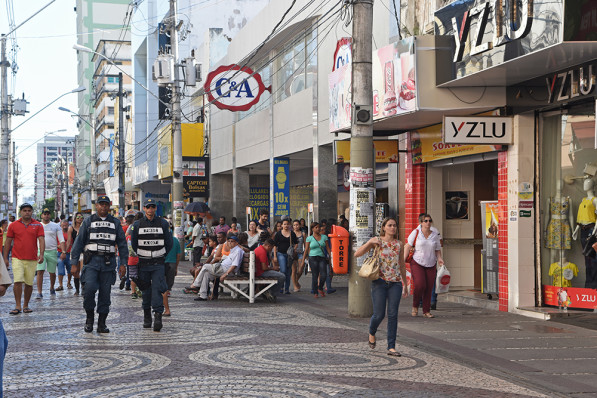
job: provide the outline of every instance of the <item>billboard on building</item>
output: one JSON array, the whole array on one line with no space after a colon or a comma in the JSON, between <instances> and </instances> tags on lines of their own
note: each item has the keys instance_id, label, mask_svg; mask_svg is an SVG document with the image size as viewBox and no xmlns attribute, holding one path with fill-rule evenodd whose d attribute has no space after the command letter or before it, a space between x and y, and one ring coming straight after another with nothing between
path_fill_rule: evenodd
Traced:
<instances>
[{"instance_id":1,"label":"billboard on building","mask_svg":"<svg viewBox=\"0 0 597 398\"><path fill-rule=\"evenodd\" d=\"M269 187L250 187L249 200L251 211L250 220L257 220L262 209L263 210L269 210L270 206Z\"/></svg>"},{"instance_id":2,"label":"billboard on building","mask_svg":"<svg viewBox=\"0 0 597 398\"><path fill-rule=\"evenodd\" d=\"M375 160L376 163L398 163L398 140L374 140ZM336 163L350 163L350 140L344 141L334 141L334 157Z\"/></svg>"},{"instance_id":3,"label":"billboard on building","mask_svg":"<svg viewBox=\"0 0 597 398\"><path fill-rule=\"evenodd\" d=\"M284 215L290 215L290 188L289 190L290 183L289 179L290 163L289 158L282 157L278 157L273 160L274 175L273 182L273 188L274 198L273 202L274 206L273 217L280 217Z\"/></svg>"}]
</instances>

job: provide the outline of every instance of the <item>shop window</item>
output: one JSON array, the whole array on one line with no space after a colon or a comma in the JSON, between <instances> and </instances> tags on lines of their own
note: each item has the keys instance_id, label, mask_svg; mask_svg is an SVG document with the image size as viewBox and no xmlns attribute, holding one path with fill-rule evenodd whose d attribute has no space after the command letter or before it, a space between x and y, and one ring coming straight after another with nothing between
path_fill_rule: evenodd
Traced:
<instances>
[{"instance_id":1,"label":"shop window","mask_svg":"<svg viewBox=\"0 0 597 398\"><path fill-rule=\"evenodd\" d=\"M317 61L317 36L314 30L309 29L298 38L292 42L279 53L275 63L276 91L276 102L281 101L312 86L315 80L313 75L316 73Z\"/></svg>"},{"instance_id":2,"label":"shop window","mask_svg":"<svg viewBox=\"0 0 597 398\"><path fill-rule=\"evenodd\" d=\"M597 186L597 155L595 131L595 112L594 103L586 107L572 108L565 114L547 114L540 119L540 178L539 189L541 238L541 268L544 304L557 305L558 299L565 308L570 301L569 297L574 291L566 291L572 288L597 288L597 260L582 254L589 235L595 231L597 200L595 193Z\"/></svg>"}]
</instances>

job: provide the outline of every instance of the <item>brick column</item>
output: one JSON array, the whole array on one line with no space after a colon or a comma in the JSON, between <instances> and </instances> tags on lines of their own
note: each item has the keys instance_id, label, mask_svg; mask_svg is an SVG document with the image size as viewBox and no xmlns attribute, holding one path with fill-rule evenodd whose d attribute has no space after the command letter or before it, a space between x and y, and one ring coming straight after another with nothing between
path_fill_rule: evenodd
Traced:
<instances>
[{"instance_id":1,"label":"brick column","mask_svg":"<svg viewBox=\"0 0 597 398\"><path fill-rule=\"evenodd\" d=\"M508 312L508 302L509 292L508 285L509 281L508 276L508 222L509 218L508 209L508 171L507 152L503 151L498 153L498 179L499 233L498 237L499 251L498 285L499 297L499 311Z\"/></svg>"},{"instance_id":2,"label":"brick column","mask_svg":"<svg viewBox=\"0 0 597 398\"><path fill-rule=\"evenodd\" d=\"M426 211L426 165L422 164L418 165L412 165L412 158L410 140L410 132L407 144L409 151L405 157L405 163L404 167L405 171L405 190L404 223L404 230L402 235L406 241L411 231L419 225L418 216L421 213Z\"/></svg>"}]
</instances>

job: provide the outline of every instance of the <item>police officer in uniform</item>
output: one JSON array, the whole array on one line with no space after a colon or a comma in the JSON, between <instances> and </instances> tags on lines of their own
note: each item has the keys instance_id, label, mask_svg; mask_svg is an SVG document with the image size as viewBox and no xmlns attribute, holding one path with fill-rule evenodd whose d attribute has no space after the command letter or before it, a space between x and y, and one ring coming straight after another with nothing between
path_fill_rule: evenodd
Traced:
<instances>
[{"instance_id":1,"label":"police officer in uniform","mask_svg":"<svg viewBox=\"0 0 597 398\"><path fill-rule=\"evenodd\" d=\"M133 224L131 235L131 244L133 249L139 257L139 265L137 285L142 292L142 307L144 311L143 328L152 328L152 307L154 312L153 330L159 332L162 327L162 314L164 310L162 294L167 291L167 285L165 277L165 259L167 254L173 246L173 242L168 221L156 215L156 203L154 199L147 199L144 205L145 216Z\"/></svg>"},{"instance_id":2,"label":"police officer in uniform","mask_svg":"<svg viewBox=\"0 0 597 398\"><path fill-rule=\"evenodd\" d=\"M95 294L99 290L97 305L98 319L97 333L109 333L106 322L110 307L110 290L116 279L116 246L120 259L120 275L122 276L126 269L124 265L128 260L128 249L124 233L119 220L109 214L111 201L105 194L96 198L96 213L86 219L81 226L71 250L71 259L74 263L78 263L82 252L84 267L81 272L81 281L84 285L84 299L83 304L87 317L84 330L89 333L93 330L95 302Z\"/></svg>"}]
</instances>

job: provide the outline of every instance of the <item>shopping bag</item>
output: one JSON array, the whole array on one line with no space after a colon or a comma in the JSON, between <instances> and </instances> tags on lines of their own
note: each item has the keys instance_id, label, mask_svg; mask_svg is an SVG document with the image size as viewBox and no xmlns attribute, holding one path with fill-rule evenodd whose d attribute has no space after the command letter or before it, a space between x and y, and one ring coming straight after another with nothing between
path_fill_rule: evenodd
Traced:
<instances>
[{"instance_id":1,"label":"shopping bag","mask_svg":"<svg viewBox=\"0 0 597 398\"><path fill-rule=\"evenodd\" d=\"M6 286L7 287L11 285L12 284L12 280L9 273L7 268L3 260L2 256L0 256L0 285Z\"/></svg>"},{"instance_id":2,"label":"shopping bag","mask_svg":"<svg viewBox=\"0 0 597 398\"><path fill-rule=\"evenodd\" d=\"M451 276L449 271L445 265L441 265L438 270L436 280L436 288L435 292L439 294L440 293L447 293L449 290Z\"/></svg>"}]
</instances>

